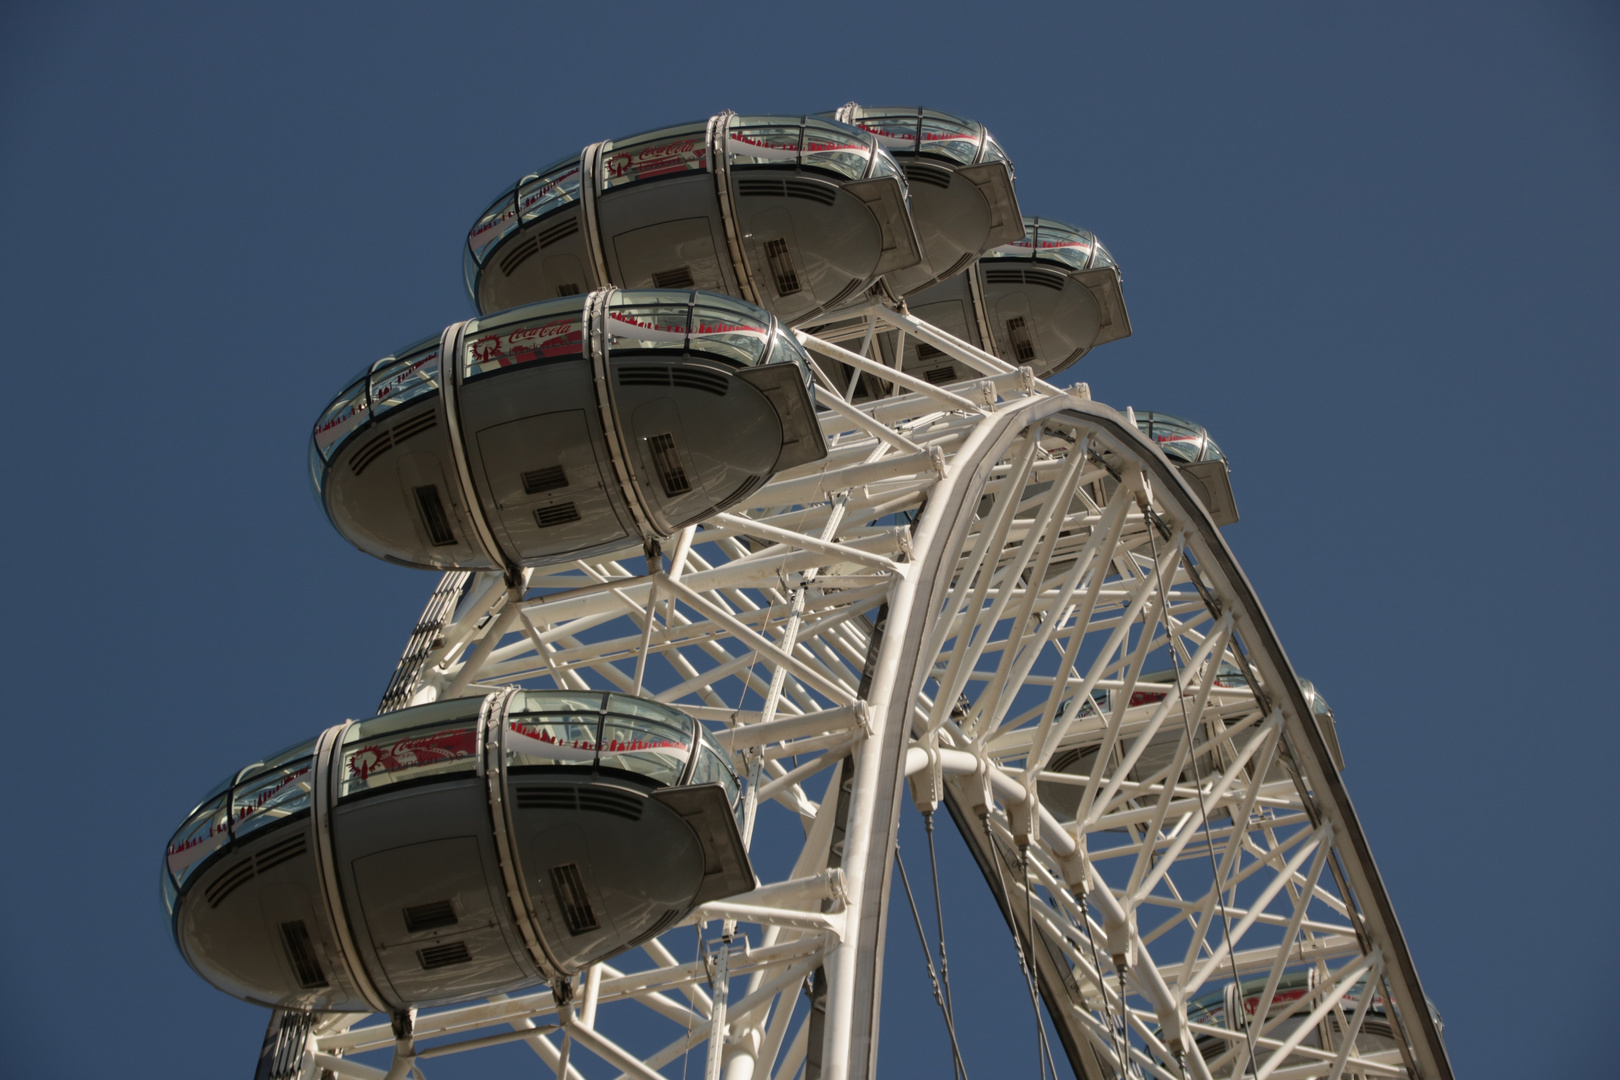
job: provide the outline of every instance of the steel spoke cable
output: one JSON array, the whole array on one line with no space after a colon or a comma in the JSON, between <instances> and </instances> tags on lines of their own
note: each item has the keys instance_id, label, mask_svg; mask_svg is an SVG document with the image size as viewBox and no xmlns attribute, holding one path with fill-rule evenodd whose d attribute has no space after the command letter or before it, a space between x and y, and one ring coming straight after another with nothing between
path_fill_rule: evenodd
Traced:
<instances>
[{"instance_id":1,"label":"steel spoke cable","mask_svg":"<svg viewBox=\"0 0 1620 1080\"><path fill-rule=\"evenodd\" d=\"M954 1006L949 975L939 878L933 826L933 811L924 815L929 852L933 891L939 940L940 975L943 986L947 1012L954 1024Z\"/></svg>"},{"instance_id":2,"label":"steel spoke cable","mask_svg":"<svg viewBox=\"0 0 1620 1080\"><path fill-rule=\"evenodd\" d=\"M1212 877L1211 888L1220 911L1226 948L1233 976L1234 995L1240 1020L1228 1019L1241 1024L1248 1052L1248 1065L1252 1074L1258 1078L1255 1037L1245 1009L1235 947L1231 934L1231 923L1214 851L1197 752L1194 743L1193 729L1187 712L1181 656L1176 646L1168 611L1169 600L1157 554L1157 517L1147 503L1143 507L1157 587L1162 600L1159 608L1163 615L1166 638L1176 674L1176 693L1188 747L1198 805ZM1233 829L1240 828L1234 819Z\"/></svg>"},{"instance_id":3,"label":"steel spoke cable","mask_svg":"<svg viewBox=\"0 0 1620 1080\"><path fill-rule=\"evenodd\" d=\"M937 976L908 877L897 843L895 851L895 860L914 919L934 997L944 1018L951 1046L955 1075L962 1080L967 1080L964 1062L960 1051L952 1016L941 990L940 982Z\"/></svg>"},{"instance_id":4,"label":"steel spoke cable","mask_svg":"<svg viewBox=\"0 0 1620 1080\"><path fill-rule=\"evenodd\" d=\"M1040 1017L1039 1006L1030 964L1024 947L1023 936L1012 907L1012 899L1003 870L1004 855L1000 849L1000 844L990 824L988 807L979 817L984 829L997 876L997 883L1006 905L1006 913L1014 931L1015 950L1021 971L1025 978L1038 1034L1038 1062L1044 1080L1046 1074L1046 1058L1042 1052L1045 1041L1044 1025Z\"/></svg>"},{"instance_id":5,"label":"steel spoke cable","mask_svg":"<svg viewBox=\"0 0 1620 1080\"><path fill-rule=\"evenodd\" d=\"M1034 935L1032 900L1033 889L1028 860L1028 844L1020 845L1020 859L1026 910L1026 926L1029 937L1030 965L1033 969ZM1057 1071L1051 1054L1049 1041L1037 1008L1036 1016L1040 1040L1040 1047L1043 1054L1046 1067L1050 1069L1053 1080L1057 1080Z\"/></svg>"}]
</instances>

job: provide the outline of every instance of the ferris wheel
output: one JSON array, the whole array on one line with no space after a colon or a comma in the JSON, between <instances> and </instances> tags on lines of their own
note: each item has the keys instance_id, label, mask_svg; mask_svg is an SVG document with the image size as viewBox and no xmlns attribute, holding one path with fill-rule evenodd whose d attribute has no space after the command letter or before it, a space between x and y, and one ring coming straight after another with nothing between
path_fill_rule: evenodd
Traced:
<instances>
[{"instance_id":1,"label":"ferris wheel","mask_svg":"<svg viewBox=\"0 0 1620 1080\"><path fill-rule=\"evenodd\" d=\"M186 820L165 855L166 896L181 951L216 986L274 1009L258 1067L265 1080L428 1076L436 1059L521 1042L557 1077L841 1078L875 1072L886 935L914 919L952 1048L960 1020L944 963L951 894L988 887L1004 914L1011 947L1056 1036L1042 1067L1086 1078L1451 1077L1441 1034L1344 786L1331 709L1295 671L1218 527L1237 518L1224 456L1202 427L1166 415L1117 411L1044 378L1130 331L1117 265L1091 233L1020 212L1006 155L982 126L941 112L847 107L823 116L719 117L593 146L518 181L471 229L466 284L482 314L375 363L320 416L311 467L333 525L365 552L443 573L372 718L353 720L234 774ZM900 816L921 813L931 834L944 809L983 873L894 890ZM957 1074L996 1072L955 1052Z\"/></svg>"}]
</instances>

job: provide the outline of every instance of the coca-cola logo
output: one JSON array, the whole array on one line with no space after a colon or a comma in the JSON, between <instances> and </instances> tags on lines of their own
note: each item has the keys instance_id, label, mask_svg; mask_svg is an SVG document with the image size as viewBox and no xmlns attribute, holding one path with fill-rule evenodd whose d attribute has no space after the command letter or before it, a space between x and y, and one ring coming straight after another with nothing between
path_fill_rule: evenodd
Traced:
<instances>
[{"instance_id":1,"label":"coca-cola logo","mask_svg":"<svg viewBox=\"0 0 1620 1080\"><path fill-rule=\"evenodd\" d=\"M487 362L499 354L500 350L500 337L496 335L487 335L473 341L469 346L469 351L474 360L480 363Z\"/></svg>"},{"instance_id":2,"label":"coca-cola logo","mask_svg":"<svg viewBox=\"0 0 1620 1080\"><path fill-rule=\"evenodd\" d=\"M473 756L476 752L476 729L466 727L401 740L390 744L378 744L362 747L347 754L347 767L350 777L364 782L373 773L384 773L434 764Z\"/></svg>"}]
</instances>

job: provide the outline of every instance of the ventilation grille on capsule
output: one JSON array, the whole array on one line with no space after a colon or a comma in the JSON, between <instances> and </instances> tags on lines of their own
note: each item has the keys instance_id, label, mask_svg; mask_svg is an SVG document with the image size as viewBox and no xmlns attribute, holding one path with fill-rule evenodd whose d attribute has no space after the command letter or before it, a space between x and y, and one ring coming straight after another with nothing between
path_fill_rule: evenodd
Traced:
<instances>
[{"instance_id":1,"label":"ventilation grille on capsule","mask_svg":"<svg viewBox=\"0 0 1620 1080\"><path fill-rule=\"evenodd\" d=\"M995 268L985 268L985 280L987 284L1024 284L1037 285L1057 290L1062 290L1067 277L1059 272L1035 268L1027 269Z\"/></svg>"},{"instance_id":2,"label":"ventilation grille on capsule","mask_svg":"<svg viewBox=\"0 0 1620 1080\"><path fill-rule=\"evenodd\" d=\"M782 296L792 295L800 291L802 287L786 238L775 238L765 242L764 249L777 293Z\"/></svg>"},{"instance_id":3,"label":"ventilation grille on capsule","mask_svg":"<svg viewBox=\"0 0 1620 1080\"><path fill-rule=\"evenodd\" d=\"M807 179L755 178L739 178L738 193L743 196L786 197L806 199L826 205L835 204L837 197L837 188L833 185Z\"/></svg>"},{"instance_id":4,"label":"ventilation grille on capsule","mask_svg":"<svg viewBox=\"0 0 1620 1080\"><path fill-rule=\"evenodd\" d=\"M542 248L548 247L562 239L579 232L579 222L577 213L569 216L565 220L544 230L537 234L538 246Z\"/></svg>"},{"instance_id":5,"label":"ventilation grille on capsule","mask_svg":"<svg viewBox=\"0 0 1620 1080\"><path fill-rule=\"evenodd\" d=\"M354 475L359 475L374 461L390 448L436 426L436 413L430 410L382 433L364 445L351 460L351 468Z\"/></svg>"},{"instance_id":6,"label":"ventilation grille on capsule","mask_svg":"<svg viewBox=\"0 0 1620 1080\"><path fill-rule=\"evenodd\" d=\"M458 919L450 900L445 899L404 908L403 913L407 931L413 933L457 924Z\"/></svg>"},{"instance_id":7,"label":"ventilation grille on capsule","mask_svg":"<svg viewBox=\"0 0 1620 1080\"><path fill-rule=\"evenodd\" d=\"M729 390L729 376L720 372L699 368L664 365L627 365L617 369L616 377L621 386L673 386L699 390L722 396Z\"/></svg>"},{"instance_id":8,"label":"ventilation grille on capsule","mask_svg":"<svg viewBox=\"0 0 1620 1080\"><path fill-rule=\"evenodd\" d=\"M678 909L670 909L661 915L653 927L631 943L629 947L633 948L659 935L680 918L683 913Z\"/></svg>"},{"instance_id":9,"label":"ventilation grille on capsule","mask_svg":"<svg viewBox=\"0 0 1620 1080\"><path fill-rule=\"evenodd\" d=\"M224 871L203 893L211 908L217 908L226 897L255 876L255 872L262 873L275 866L303 854L307 847L305 834L301 832L267 847L252 857L244 859Z\"/></svg>"},{"instance_id":10,"label":"ventilation grille on capsule","mask_svg":"<svg viewBox=\"0 0 1620 1080\"><path fill-rule=\"evenodd\" d=\"M548 784L515 788L515 801L518 809L574 810L577 806L575 786L563 786Z\"/></svg>"},{"instance_id":11,"label":"ventilation grille on capsule","mask_svg":"<svg viewBox=\"0 0 1620 1080\"><path fill-rule=\"evenodd\" d=\"M566 282L557 286L557 297L562 298L581 294L582 290L577 282Z\"/></svg>"},{"instance_id":12,"label":"ventilation grille on capsule","mask_svg":"<svg viewBox=\"0 0 1620 1080\"><path fill-rule=\"evenodd\" d=\"M550 876L566 924L571 934L578 935L598 928L599 924L586 894L582 879L576 864L564 864L550 868Z\"/></svg>"},{"instance_id":13,"label":"ventilation grille on capsule","mask_svg":"<svg viewBox=\"0 0 1620 1080\"><path fill-rule=\"evenodd\" d=\"M306 925L302 920L280 923L281 938L290 963L301 987L308 989L324 987L328 985Z\"/></svg>"},{"instance_id":14,"label":"ventilation grille on capsule","mask_svg":"<svg viewBox=\"0 0 1620 1080\"><path fill-rule=\"evenodd\" d=\"M1036 356L1036 351L1030 336L1026 322L1022 315L1008 320L1006 324L1011 346L1017 360L1022 361L1033 360Z\"/></svg>"},{"instance_id":15,"label":"ventilation grille on capsule","mask_svg":"<svg viewBox=\"0 0 1620 1080\"><path fill-rule=\"evenodd\" d=\"M689 289L695 287L695 279L690 268L686 265L675 268L661 271L657 271L652 274L653 286L660 289Z\"/></svg>"},{"instance_id":16,"label":"ventilation grille on capsule","mask_svg":"<svg viewBox=\"0 0 1620 1080\"><path fill-rule=\"evenodd\" d=\"M943 385L953 382L956 378L956 372L954 366L948 364L940 367L930 369L925 372L925 378L931 385Z\"/></svg>"},{"instance_id":17,"label":"ventilation grille on capsule","mask_svg":"<svg viewBox=\"0 0 1620 1080\"><path fill-rule=\"evenodd\" d=\"M272 867L304 854L308 842L304 833L300 833L271 845L258 853L255 857L256 868L259 873L263 873Z\"/></svg>"},{"instance_id":18,"label":"ventilation grille on capsule","mask_svg":"<svg viewBox=\"0 0 1620 1080\"><path fill-rule=\"evenodd\" d=\"M541 784L516 787L515 802L518 809L557 810L580 810L606 813L633 821L640 821L645 798L630 792L592 787L583 788L573 785Z\"/></svg>"},{"instance_id":19,"label":"ventilation grille on capsule","mask_svg":"<svg viewBox=\"0 0 1620 1080\"><path fill-rule=\"evenodd\" d=\"M569 482L562 466L558 465L529 471L522 474L523 487L526 494L536 494L567 487Z\"/></svg>"},{"instance_id":20,"label":"ventilation grille on capsule","mask_svg":"<svg viewBox=\"0 0 1620 1080\"><path fill-rule=\"evenodd\" d=\"M823 310L831 310L835 309L848 300L850 296L859 290L862 285L861 280L857 279L851 281L830 301L824 306Z\"/></svg>"},{"instance_id":21,"label":"ventilation grille on capsule","mask_svg":"<svg viewBox=\"0 0 1620 1080\"><path fill-rule=\"evenodd\" d=\"M517 267L538 251L539 246L536 239L531 236L515 247L501 259L500 268L505 275L510 276Z\"/></svg>"},{"instance_id":22,"label":"ventilation grille on capsule","mask_svg":"<svg viewBox=\"0 0 1620 1080\"><path fill-rule=\"evenodd\" d=\"M430 970L469 962L471 957L465 942L456 941L423 948L417 952L423 970Z\"/></svg>"},{"instance_id":23,"label":"ventilation grille on capsule","mask_svg":"<svg viewBox=\"0 0 1620 1080\"><path fill-rule=\"evenodd\" d=\"M943 188L950 187L952 173L948 169L918 161L909 161L902 168L909 182L922 182Z\"/></svg>"},{"instance_id":24,"label":"ventilation grille on capsule","mask_svg":"<svg viewBox=\"0 0 1620 1080\"><path fill-rule=\"evenodd\" d=\"M943 351L925 342L919 341L917 344L917 354L919 361L927 361L945 355Z\"/></svg>"},{"instance_id":25,"label":"ventilation grille on capsule","mask_svg":"<svg viewBox=\"0 0 1620 1080\"><path fill-rule=\"evenodd\" d=\"M456 543L456 539L436 485L429 485L413 488L422 522L433 546L448 546Z\"/></svg>"},{"instance_id":26,"label":"ventilation grille on capsule","mask_svg":"<svg viewBox=\"0 0 1620 1080\"><path fill-rule=\"evenodd\" d=\"M689 492L692 488L677 454L673 434L662 433L650 437L648 441L660 483L666 496L671 497Z\"/></svg>"},{"instance_id":27,"label":"ventilation grille on capsule","mask_svg":"<svg viewBox=\"0 0 1620 1080\"><path fill-rule=\"evenodd\" d=\"M581 517L575 504L572 501L535 509L534 516L537 524L543 528L556 526L580 521Z\"/></svg>"},{"instance_id":28,"label":"ventilation grille on capsule","mask_svg":"<svg viewBox=\"0 0 1620 1080\"><path fill-rule=\"evenodd\" d=\"M621 817L631 821L639 821L645 799L630 793L591 787L578 789L578 797L581 810L599 812Z\"/></svg>"}]
</instances>

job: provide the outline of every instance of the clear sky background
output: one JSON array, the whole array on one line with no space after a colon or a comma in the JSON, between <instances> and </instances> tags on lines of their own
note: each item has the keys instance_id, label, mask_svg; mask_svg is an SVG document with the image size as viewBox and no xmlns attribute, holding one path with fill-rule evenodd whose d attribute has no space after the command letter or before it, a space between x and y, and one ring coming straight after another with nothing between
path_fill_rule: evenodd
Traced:
<instances>
[{"instance_id":1,"label":"clear sky background","mask_svg":"<svg viewBox=\"0 0 1620 1080\"><path fill-rule=\"evenodd\" d=\"M234 767L374 706L434 578L363 557L332 532L310 497L304 454L312 419L355 369L467 313L458 244L503 184L585 143L718 112L800 112L863 104L924 104L984 120L1014 158L1024 210L1094 229L1121 262L1135 337L1100 349L1070 371L1109 405L1160 409L1205 422L1230 456L1242 521L1225 531L1296 662L1335 706L1353 794L1461 1077L1611 1076L1616 912L1616 478L1607 430L1615 422L1620 168L1620 21L1612 6L1565 3L1148 5L940 3L743 5L16 3L0 13L0 308L5 342L4 503L4 887L0 889L0 1073L20 1078L249 1076L265 1015L210 988L184 966L163 927L156 881L164 841L200 795ZM1033 1074L1028 1004L981 881L952 847L947 908L971 1076ZM949 1062L906 917L896 915L882 1049L887 1076L945 1075ZM508 1075L539 1075L537 1060L513 1048ZM903 840L914 867L925 867L911 811ZM428 1069L433 1078L480 1075L470 1065Z\"/></svg>"}]
</instances>

